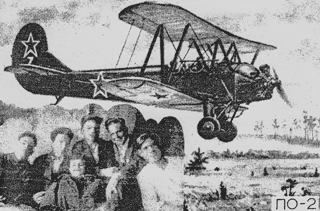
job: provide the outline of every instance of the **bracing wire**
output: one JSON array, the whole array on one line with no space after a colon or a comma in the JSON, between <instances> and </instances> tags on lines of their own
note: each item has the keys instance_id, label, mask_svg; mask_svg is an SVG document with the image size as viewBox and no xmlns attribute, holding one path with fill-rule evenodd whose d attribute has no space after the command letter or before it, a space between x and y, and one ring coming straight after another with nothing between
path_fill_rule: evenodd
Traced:
<instances>
[{"instance_id":1,"label":"bracing wire","mask_svg":"<svg viewBox=\"0 0 320 211\"><path fill-rule=\"evenodd\" d=\"M118 64L122 55L124 49L128 39L130 33L134 22L133 21L131 25L128 33L123 46L122 48L119 56L115 67L117 67Z\"/></svg>"},{"instance_id":2,"label":"bracing wire","mask_svg":"<svg viewBox=\"0 0 320 211\"><path fill-rule=\"evenodd\" d=\"M128 67L130 63L132 58L137 45L139 39L143 28L144 26L143 24L142 28L141 28L138 36L135 44L132 52L128 63L127 66Z\"/></svg>"},{"instance_id":3,"label":"bracing wire","mask_svg":"<svg viewBox=\"0 0 320 211\"><path fill-rule=\"evenodd\" d=\"M203 46L199 38L194 30L192 26L191 27L191 28L195 35L200 45L203 49L205 54L206 54L208 58L210 58Z\"/></svg>"}]
</instances>

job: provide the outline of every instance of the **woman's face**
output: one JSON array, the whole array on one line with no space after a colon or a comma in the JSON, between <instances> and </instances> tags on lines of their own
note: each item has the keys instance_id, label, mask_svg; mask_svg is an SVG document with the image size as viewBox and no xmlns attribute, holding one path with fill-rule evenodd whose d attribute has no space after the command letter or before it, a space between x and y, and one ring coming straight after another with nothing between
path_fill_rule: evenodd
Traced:
<instances>
[{"instance_id":1,"label":"woman's face","mask_svg":"<svg viewBox=\"0 0 320 211\"><path fill-rule=\"evenodd\" d=\"M63 134L58 134L55 138L52 145L53 152L55 157L59 157L63 156L63 154L67 146L70 141L69 137L67 135Z\"/></svg>"},{"instance_id":2,"label":"woman's face","mask_svg":"<svg viewBox=\"0 0 320 211\"><path fill-rule=\"evenodd\" d=\"M157 145L154 145L154 140L153 140L149 138L142 144L140 151L140 156L141 156L149 163L153 163L159 161L161 158L161 152Z\"/></svg>"},{"instance_id":3,"label":"woman's face","mask_svg":"<svg viewBox=\"0 0 320 211\"><path fill-rule=\"evenodd\" d=\"M15 147L15 151L20 154L24 156L23 157L27 158L28 157L34 152L35 145L34 141L35 142L31 137L25 136L18 140L17 146Z\"/></svg>"},{"instance_id":4,"label":"woman's face","mask_svg":"<svg viewBox=\"0 0 320 211\"><path fill-rule=\"evenodd\" d=\"M96 123L97 122L93 120L89 120L84 123L82 130L83 135L86 141L91 141L92 143L95 139L99 138L100 130L100 125Z\"/></svg>"},{"instance_id":5,"label":"woman's face","mask_svg":"<svg viewBox=\"0 0 320 211\"><path fill-rule=\"evenodd\" d=\"M80 177L84 175L85 173L85 162L81 159L72 159L74 160L70 160L70 162L69 171L72 177Z\"/></svg>"}]
</instances>

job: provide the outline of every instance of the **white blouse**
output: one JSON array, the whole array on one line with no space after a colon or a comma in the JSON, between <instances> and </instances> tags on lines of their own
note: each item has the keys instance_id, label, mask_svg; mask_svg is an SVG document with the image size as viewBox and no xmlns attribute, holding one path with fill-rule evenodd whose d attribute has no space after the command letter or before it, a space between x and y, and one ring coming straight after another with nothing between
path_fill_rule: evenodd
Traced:
<instances>
[{"instance_id":1,"label":"white blouse","mask_svg":"<svg viewBox=\"0 0 320 211\"><path fill-rule=\"evenodd\" d=\"M140 172L137 177L138 181L141 191L142 200L145 211L160 211L167 210L174 211L182 211L183 199L182 185L183 177L183 173L182 162L180 167L176 162L169 161L167 166L163 169L154 164L147 164ZM162 206L165 204L167 206Z\"/></svg>"}]
</instances>

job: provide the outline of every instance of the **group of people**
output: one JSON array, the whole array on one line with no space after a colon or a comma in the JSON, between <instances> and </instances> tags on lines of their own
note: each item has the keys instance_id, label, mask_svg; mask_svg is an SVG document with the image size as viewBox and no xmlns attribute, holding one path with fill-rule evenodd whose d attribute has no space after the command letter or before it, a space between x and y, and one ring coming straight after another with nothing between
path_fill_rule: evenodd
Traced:
<instances>
[{"instance_id":1,"label":"group of people","mask_svg":"<svg viewBox=\"0 0 320 211\"><path fill-rule=\"evenodd\" d=\"M82 137L77 139L72 130L65 127L59 127L53 130L50 135L52 142L52 152L38 157L32 162L30 158L37 144L37 136L31 132L23 133L19 136L13 152L8 154L2 154L0 158L0 206L15 205L26 205L39 210L98 210L139 211L182 210L183 201L182 184L182 173L176 171L170 164L170 159L165 157L161 138L155 133L143 133L136 140L130 135L124 119L120 118L110 118L104 122L101 117L90 114L83 117L80 122ZM102 121L112 140L105 140L100 137L100 129Z\"/></svg>"}]
</instances>

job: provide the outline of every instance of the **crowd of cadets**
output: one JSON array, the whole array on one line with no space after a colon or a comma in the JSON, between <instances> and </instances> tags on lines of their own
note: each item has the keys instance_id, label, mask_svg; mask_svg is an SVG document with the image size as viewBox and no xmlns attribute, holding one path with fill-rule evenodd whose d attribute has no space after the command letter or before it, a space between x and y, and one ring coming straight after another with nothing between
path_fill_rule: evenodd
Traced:
<instances>
[{"instance_id":1,"label":"crowd of cadets","mask_svg":"<svg viewBox=\"0 0 320 211\"><path fill-rule=\"evenodd\" d=\"M28 132L23 133L18 137L18 141L13 153L5 154L1 155L0 164L0 201L2 205L9 204L17 205L24 204L42 210L92 210L102 205L103 210L141 210L142 206L142 202L140 190L135 176L144 164L143 159L139 159L136 154L137 148L136 142L130 138L125 121L121 118L113 118L109 119L105 122L105 126L111 137L112 141L105 141L99 137L101 123L103 119L94 115L86 115L81 120L81 131L84 138L77 141L72 145L74 136L73 132L68 128L61 127L53 130L51 134L52 146L52 152L38 157L31 165L29 159L37 143L37 139L34 133Z\"/></svg>"},{"instance_id":2,"label":"crowd of cadets","mask_svg":"<svg viewBox=\"0 0 320 211\"><path fill-rule=\"evenodd\" d=\"M52 131L50 137L52 141L52 150L49 154L41 155L31 162L30 158L37 144L37 139L35 134L31 132L22 133L19 137L13 153L2 154L0 158L0 207L11 205L32 207L37 210L67 210L80 211L84 210L133 211L182 210L183 197L179 175L171 174L168 160L164 156L164 151L159 136L154 133L143 133L135 140L130 136L124 118L109 118L103 125L111 136L111 141L106 141L100 138L100 129L103 119L94 115L86 115L81 120L81 127L82 139L73 142L74 134L71 129L64 127L57 128Z\"/></svg>"}]
</instances>

